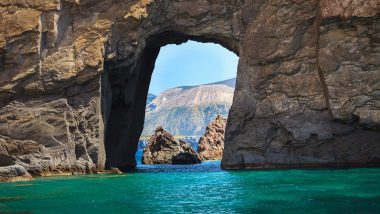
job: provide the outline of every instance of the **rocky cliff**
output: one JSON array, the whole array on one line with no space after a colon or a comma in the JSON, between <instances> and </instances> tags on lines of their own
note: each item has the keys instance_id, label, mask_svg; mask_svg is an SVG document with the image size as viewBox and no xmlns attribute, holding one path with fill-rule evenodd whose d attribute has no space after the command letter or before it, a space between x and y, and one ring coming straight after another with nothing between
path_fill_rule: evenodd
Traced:
<instances>
[{"instance_id":1,"label":"rocky cliff","mask_svg":"<svg viewBox=\"0 0 380 214\"><path fill-rule=\"evenodd\" d=\"M151 75L160 47L167 44L180 44L190 39L202 42L216 42L240 56L236 88L226 130L225 148L222 163L223 168L237 168L343 166L378 166L380 162L380 68L380 24L378 0L263 0L251 1L229 0L42 0L27 1L21 0L0 0L0 137L1 153L10 155L22 162L28 171L42 175L48 172L69 171L87 172L113 166L125 169L135 166L134 155L143 126L147 94Z\"/></svg>"},{"instance_id":2,"label":"rocky cliff","mask_svg":"<svg viewBox=\"0 0 380 214\"><path fill-rule=\"evenodd\" d=\"M158 96L147 105L146 110L143 134L145 136L151 135L154 131L155 127L162 126L171 133L177 136L194 136L198 137L203 134L207 125L214 120L217 115L227 116L232 103L235 78L228 80L204 85L179 87L167 90L158 95Z\"/></svg>"},{"instance_id":3,"label":"rocky cliff","mask_svg":"<svg viewBox=\"0 0 380 214\"><path fill-rule=\"evenodd\" d=\"M199 155L202 160L218 160L222 159L224 147L225 134L225 130L227 121L226 119L219 115L214 119L216 120L213 121L208 125L204 134L199 140L198 142L199 146L198 147L198 151Z\"/></svg>"}]
</instances>

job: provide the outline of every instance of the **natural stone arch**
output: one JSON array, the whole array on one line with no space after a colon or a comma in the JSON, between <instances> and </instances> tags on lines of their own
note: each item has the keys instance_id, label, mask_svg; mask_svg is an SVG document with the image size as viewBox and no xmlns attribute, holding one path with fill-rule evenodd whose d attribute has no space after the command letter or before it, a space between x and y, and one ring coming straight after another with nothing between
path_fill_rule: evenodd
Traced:
<instances>
[{"instance_id":1,"label":"natural stone arch","mask_svg":"<svg viewBox=\"0 0 380 214\"><path fill-rule=\"evenodd\" d=\"M3 0L0 6L0 153L16 157L23 166L36 175L65 172L88 172L103 168L105 160L104 147L104 127L108 126L111 98L117 87L126 87L128 91L137 91L142 55L154 56L156 51L148 54L149 41L167 32L177 32L170 42L180 42L184 39L194 39L217 42L239 54L240 59L235 94L227 125L225 151L221 166L228 169L235 168L343 166L378 166L380 161L380 109L378 92L380 88L379 53L379 0L270 0L266 1L220 0L60 0L12 1ZM135 106L137 94L126 93L122 98L128 106ZM123 167L130 162L121 162L114 165ZM140 129L129 127L126 131ZM147 78L141 78L143 85ZM131 133L133 139L137 133Z\"/></svg>"},{"instance_id":2,"label":"natural stone arch","mask_svg":"<svg viewBox=\"0 0 380 214\"><path fill-rule=\"evenodd\" d=\"M104 112L104 120L107 125L105 132L105 145L107 161L106 162L106 168L113 167L117 167L123 170L127 170L136 167L135 155L139 138L143 129L146 100L150 83L151 76L154 69L154 65L159 53L161 47L170 44L180 44L191 40L201 42L210 42L218 44L231 50L238 55L239 45L232 42L225 42L228 38L219 39L208 35L189 35L172 31L161 32L157 35L152 35L144 41L145 46L138 58L134 67L132 76L125 72L117 72L121 67L111 62L106 68L108 69L106 75L103 79L103 84L109 86L103 92L104 108L109 110ZM117 67L116 72L112 70L114 66ZM125 80L125 83L119 80Z\"/></svg>"},{"instance_id":3,"label":"natural stone arch","mask_svg":"<svg viewBox=\"0 0 380 214\"><path fill-rule=\"evenodd\" d=\"M105 60L106 76L103 84L110 87L103 91L103 97L112 96L114 100L105 102L104 120L106 124L105 143L107 154L107 160L106 167L115 166L121 168L130 168L135 166L136 162L134 157L139 137L143 128L145 109L145 103L151 76L160 47L169 44L179 44L191 40L202 42L210 42L217 43L238 54L240 50L240 38L242 29L238 28L241 23L238 18L239 10L238 4L228 4L223 1L196 1L156 1L146 8L139 4L127 15L127 19L116 24L117 28L112 31L110 37L111 43L107 50L113 53L112 56L133 55L132 59L117 60L113 58ZM136 33L136 27L138 32L135 38L137 46L131 48L129 53L119 53L121 44L131 44L130 39L122 36ZM116 123L121 122L120 117L124 118L123 124L117 124L121 129L115 128ZM200 22L194 20L199 18L204 19ZM130 29L131 22L136 24ZM122 98L115 101L115 97ZM111 148L107 146L111 144Z\"/></svg>"}]
</instances>

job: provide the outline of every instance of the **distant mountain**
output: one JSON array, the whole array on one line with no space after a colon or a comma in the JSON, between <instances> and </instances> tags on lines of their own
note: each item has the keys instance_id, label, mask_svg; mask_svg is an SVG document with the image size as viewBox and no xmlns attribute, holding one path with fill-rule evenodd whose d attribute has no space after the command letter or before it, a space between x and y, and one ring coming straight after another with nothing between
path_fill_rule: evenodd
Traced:
<instances>
[{"instance_id":1,"label":"distant mountain","mask_svg":"<svg viewBox=\"0 0 380 214\"><path fill-rule=\"evenodd\" d=\"M236 84L236 78L231 78L233 79L228 79L226 80L213 83L207 84L208 85L217 85L221 84L222 85L226 85L230 87L235 88Z\"/></svg>"},{"instance_id":2,"label":"distant mountain","mask_svg":"<svg viewBox=\"0 0 380 214\"><path fill-rule=\"evenodd\" d=\"M147 99L147 103L146 101L147 105L151 102L151 101L157 97L157 96L151 93L148 93Z\"/></svg>"},{"instance_id":3,"label":"distant mountain","mask_svg":"<svg viewBox=\"0 0 380 214\"><path fill-rule=\"evenodd\" d=\"M205 129L210 122L213 121L218 114L227 118L232 102L236 78L232 78L224 81L195 86L184 86L166 90L153 99L146 107L146 111L145 124L142 136L148 136L152 134L157 126L162 126L168 131L174 135L179 136L192 136L199 137L204 133Z\"/></svg>"}]
</instances>

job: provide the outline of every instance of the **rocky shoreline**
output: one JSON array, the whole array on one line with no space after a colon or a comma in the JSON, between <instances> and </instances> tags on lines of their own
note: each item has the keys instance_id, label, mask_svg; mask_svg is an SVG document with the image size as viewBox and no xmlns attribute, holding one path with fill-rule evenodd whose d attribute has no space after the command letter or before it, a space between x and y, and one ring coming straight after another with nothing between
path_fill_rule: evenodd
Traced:
<instances>
[{"instance_id":1,"label":"rocky shoreline","mask_svg":"<svg viewBox=\"0 0 380 214\"><path fill-rule=\"evenodd\" d=\"M0 182L9 182L24 181L28 181L33 179L31 175L29 174L25 168L19 165L11 165L13 166L0 167Z\"/></svg>"}]
</instances>

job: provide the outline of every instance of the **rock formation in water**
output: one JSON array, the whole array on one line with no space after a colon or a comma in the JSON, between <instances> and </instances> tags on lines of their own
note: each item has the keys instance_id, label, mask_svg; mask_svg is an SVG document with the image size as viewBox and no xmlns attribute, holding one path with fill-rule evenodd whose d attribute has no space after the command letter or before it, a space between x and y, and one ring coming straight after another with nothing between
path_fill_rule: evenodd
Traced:
<instances>
[{"instance_id":1,"label":"rock formation in water","mask_svg":"<svg viewBox=\"0 0 380 214\"><path fill-rule=\"evenodd\" d=\"M166 90L158 95L146 108L145 122L144 124L143 135L147 136L151 135L156 127L160 125L164 126L167 131L176 136L194 136L198 138L203 134L207 125L219 114L227 117L232 101L236 78L227 80L219 82L195 86L184 86Z\"/></svg>"},{"instance_id":2,"label":"rock formation in water","mask_svg":"<svg viewBox=\"0 0 380 214\"><path fill-rule=\"evenodd\" d=\"M143 153L142 162L144 164L193 164L202 163L196 152L191 146L191 145L181 140L175 140L173 136L169 133L165 131L162 127L158 127L155 131L154 135L150 138L149 143L145 148Z\"/></svg>"},{"instance_id":3,"label":"rock formation in water","mask_svg":"<svg viewBox=\"0 0 380 214\"><path fill-rule=\"evenodd\" d=\"M218 160L222 159L224 147L225 130L227 121L226 119L219 115L218 115L215 120L208 125L205 133L199 140L198 152L199 156L202 160Z\"/></svg>"},{"instance_id":4,"label":"rock formation in water","mask_svg":"<svg viewBox=\"0 0 380 214\"><path fill-rule=\"evenodd\" d=\"M31 174L41 175L56 172L88 172L106 167L130 168L136 165L134 156L143 126L146 101L150 78L160 47L169 44L180 44L190 39L202 42L215 42L236 53L240 58L235 92L226 130L225 148L221 166L227 169L242 168L316 167L325 166L380 166L380 59L380 31L379 16L380 6L378 0L266 0L251 1L223 0L79 0L39 0L27 1L0 0L0 153L16 157Z\"/></svg>"},{"instance_id":5,"label":"rock formation in water","mask_svg":"<svg viewBox=\"0 0 380 214\"><path fill-rule=\"evenodd\" d=\"M195 153L186 152L182 152L178 154L174 156L173 156L172 160L172 164L180 165L189 164L198 164L202 162L198 155Z\"/></svg>"}]
</instances>

